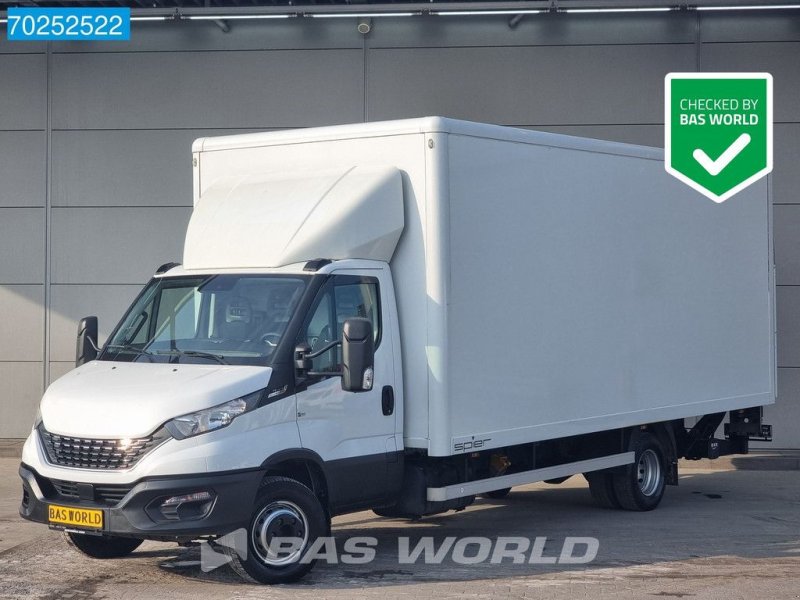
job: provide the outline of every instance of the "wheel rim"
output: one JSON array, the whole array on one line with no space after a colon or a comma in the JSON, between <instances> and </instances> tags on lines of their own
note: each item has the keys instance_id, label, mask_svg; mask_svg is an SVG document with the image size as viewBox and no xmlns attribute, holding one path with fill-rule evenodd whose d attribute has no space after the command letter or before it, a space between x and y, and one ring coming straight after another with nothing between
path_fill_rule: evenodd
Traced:
<instances>
[{"instance_id":1,"label":"wheel rim","mask_svg":"<svg viewBox=\"0 0 800 600\"><path fill-rule=\"evenodd\" d=\"M299 560L307 545L309 534L308 521L304 513L296 504L286 501L277 501L268 504L259 512L254 521L251 530L252 545L259 559L269 566L282 566L293 563Z\"/></svg>"},{"instance_id":2,"label":"wheel rim","mask_svg":"<svg viewBox=\"0 0 800 600\"><path fill-rule=\"evenodd\" d=\"M640 456L637 466L637 479L640 491L645 496L652 496L657 493L660 486L661 474L661 465L657 454L652 449L646 449Z\"/></svg>"}]
</instances>

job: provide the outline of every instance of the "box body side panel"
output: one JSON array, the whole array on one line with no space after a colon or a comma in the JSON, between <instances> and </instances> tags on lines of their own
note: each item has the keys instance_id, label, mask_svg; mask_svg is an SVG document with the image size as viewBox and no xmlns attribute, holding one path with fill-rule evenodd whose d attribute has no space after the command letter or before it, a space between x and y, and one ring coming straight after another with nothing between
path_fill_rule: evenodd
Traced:
<instances>
[{"instance_id":1,"label":"box body side panel","mask_svg":"<svg viewBox=\"0 0 800 600\"><path fill-rule=\"evenodd\" d=\"M765 404L774 403L771 250L768 185L766 178L723 203L717 205L666 174L659 160L449 135L450 282L447 301L448 387L451 434L447 444L474 438L487 439L486 448ZM445 442L432 434L431 445L445 455Z\"/></svg>"}]
</instances>

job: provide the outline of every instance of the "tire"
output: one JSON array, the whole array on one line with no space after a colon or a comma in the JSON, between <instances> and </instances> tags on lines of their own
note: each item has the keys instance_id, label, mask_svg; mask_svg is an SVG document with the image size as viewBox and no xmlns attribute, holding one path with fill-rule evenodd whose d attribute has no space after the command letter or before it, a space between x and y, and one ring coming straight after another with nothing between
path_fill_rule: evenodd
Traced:
<instances>
[{"instance_id":1,"label":"tire","mask_svg":"<svg viewBox=\"0 0 800 600\"><path fill-rule=\"evenodd\" d=\"M510 487L508 488L504 488L483 493L482 496L493 499L502 499L506 497L510 493L511 489Z\"/></svg>"},{"instance_id":2,"label":"tire","mask_svg":"<svg viewBox=\"0 0 800 600\"><path fill-rule=\"evenodd\" d=\"M614 491L613 474L604 471L597 471L584 473L585 478L589 484L590 493L595 503L602 508L615 509L620 509L620 504Z\"/></svg>"},{"instance_id":3,"label":"tire","mask_svg":"<svg viewBox=\"0 0 800 600\"><path fill-rule=\"evenodd\" d=\"M120 558L129 555L143 543L141 539L104 536L99 536L67 532L64 532L64 538L69 546L87 556L97 559L107 559Z\"/></svg>"},{"instance_id":4,"label":"tire","mask_svg":"<svg viewBox=\"0 0 800 600\"><path fill-rule=\"evenodd\" d=\"M231 558L230 567L246 581L268 584L290 583L299 580L313 568L315 561L302 560L317 538L326 536L329 532L330 524L327 514L319 500L309 488L295 480L284 477L268 477L262 482L247 529L247 551L244 557L234 548L223 546L222 550ZM278 537L297 538L299 546L280 553L273 552L268 547L270 540Z\"/></svg>"},{"instance_id":5,"label":"tire","mask_svg":"<svg viewBox=\"0 0 800 600\"><path fill-rule=\"evenodd\" d=\"M622 509L634 511L647 511L655 509L663 497L665 486L665 453L661 444L656 437L649 433L643 431L636 440L631 450L635 452L635 462L619 470L613 475L613 485L616 496Z\"/></svg>"}]
</instances>

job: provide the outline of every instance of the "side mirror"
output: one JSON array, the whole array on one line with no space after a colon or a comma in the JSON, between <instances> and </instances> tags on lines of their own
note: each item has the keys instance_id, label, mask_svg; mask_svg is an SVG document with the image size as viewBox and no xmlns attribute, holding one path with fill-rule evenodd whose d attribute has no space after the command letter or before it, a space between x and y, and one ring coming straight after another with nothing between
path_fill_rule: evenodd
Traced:
<instances>
[{"instance_id":1,"label":"side mirror","mask_svg":"<svg viewBox=\"0 0 800 600\"><path fill-rule=\"evenodd\" d=\"M346 391L359 392L372 390L374 375L374 346L373 329L370 320L363 318L352 318L345 321L343 329L342 350L342 389Z\"/></svg>"},{"instance_id":2,"label":"side mirror","mask_svg":"<svg viewBox=\"0 0 800 600\"><path fill-rule=\"evenodd\" d=\"M95 359L98 354L97 340L98 336L98 320L96 316L90 316L81 319L78 328L76 348L76 359L75 361L76 367L80 366Z\"/></svg>"}]
</instances>

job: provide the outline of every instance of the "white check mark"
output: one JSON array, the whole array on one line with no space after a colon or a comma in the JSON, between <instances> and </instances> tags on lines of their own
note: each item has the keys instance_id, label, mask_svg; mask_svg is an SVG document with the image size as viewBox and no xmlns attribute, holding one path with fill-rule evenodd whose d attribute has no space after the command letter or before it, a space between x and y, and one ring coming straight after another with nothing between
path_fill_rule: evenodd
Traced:
<instances>
[{"instance_id":1,"label":"white check mark","mask_svg":"<svg viewBox=\"0 0 800 600\"><path fill-rule=\"evenodd\" d=\"M729 165L731 161L735 159L751 141L750 135L746 133L742 133L716 160L712 160L703 150L698 148L693 151L693 156L698 163L708 172L713 176L717 175Z\"/></svg>"}]
</instances>

